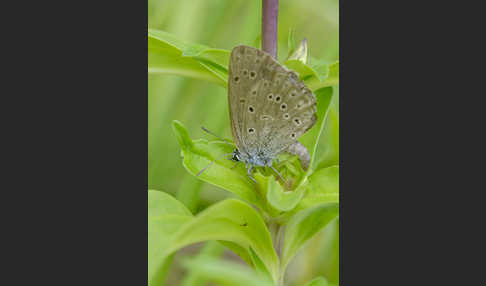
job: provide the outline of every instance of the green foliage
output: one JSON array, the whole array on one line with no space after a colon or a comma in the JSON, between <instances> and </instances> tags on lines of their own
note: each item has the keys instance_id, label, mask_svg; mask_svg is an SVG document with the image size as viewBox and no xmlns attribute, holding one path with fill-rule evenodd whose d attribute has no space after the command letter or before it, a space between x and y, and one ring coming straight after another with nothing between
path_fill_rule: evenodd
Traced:
<instances>
[{"instance_id":1,"label":"green foliage","mask_svg":"<svg viewBox=\"0 0 486 286\"><path fill-rule=\"evenodd\" d=\"M225 86L227 81L227 67L229 63L229 51L220 49L213 49L202 45L188 44L179 40L172 35L166 32L157 30L148 29L148 69L149 73L162 73L181 75L210 81Z\"/></svg>"},{"instance_id":2,"label":"green foliage","mask_svg":"<svg viewBox=\"0 0 486 286\"><path fill-rule=\"evenodd\" d=\"M275 284L264 276L259 275L255 272L239 264L232 262L224 261L208 258L200 258L192 260L187 259L183 263L189 270L197 270L200 275L208 281L217 283L217 285L232 286L246 286L250 285L259 286L274 286Z\"/></svg>"},{"instance_id":3,"label":"green foliage","mask_svg":"<svg viewBox=\"0 0 486 286\"><path fill-rule=\"evenodd\" d=\"M237 166L237 168L232 168L234 164L220 155L231 153L234 147L224 142L218 141L208 141L204 139L192 140L189 135L187 130L179 121L173 121L173 129L181 147L183 159L183 165L189 173L195 176L204 168L209 167L197 178L215 185L235 194L246 201L262 207L260 200L253 189L253 183L247 177L246 172L242 166ZM213 164L209 165L214 159L218 159Z\"/></svg>"},{"instance_id":4,"label":"green foliage","mask_svg":"<svg viewBox=\"0 0 486 286\"><path fill-rule=\"evenodd\" d=\"M268 179L267 195L267 199L270 205L274 208L280 211L289 211L293 209L299 202L302 198L304 194L306 188L302 186L298 187L295 191L290 192L286 192L282 186L277 183L273 176Z\"/></svg>"},{"instance_id":5,"label":"green foliage","mask_svg":"<svg viewBox=\"0 0 486 286\"><path fill-rule=\"evenodd\" d=\"M185 207L184 205L171 196L163 192L152 190L148 190L148 269L149 285L161 285L165 278L168 266L166 251L171 244L171 240L172 234L178 230L183 225L191 219L192 215Z\"/></svg>"},{"instance_id":6,"label":"green foliage","mask_svg":"<svg viewBox=\"0 0 486 286\"><path fill-rule=\"evenodd\" d=\"M235 0L195 1L169 1L149 0L148 62L149 82L149 187L165 191L149 190L149 286L164 285L172 264L185 267L185 279L178 285L201 286L209 282L219 285L283 285L284 272L296 254L301 255L311 241L316 241L323 246L316 249L313 259L303 260L317 265L309 265L309 275L300 277L298 271L286 271L299 281L296 285L338 285L338 275L339 133L339 65L337 47L337 35L336 0L281 1L279 16L279 39L279 51L282 64L297 72L306 85L316 94L318 123L298 140L312 153L310 169L304 172L296 156L282 155L275 166L285 179L285 183L269 168L256 168L254 175L256 184L249 179L244 165L232 162L223 155L234 151L235 145L219 140L193 139L189 134L199 138L201 124L230 141L226 91L230 50L239 43L259 47L261 42L259 15L260 1ZM197 256L186 259L173 255L180 249L198 242L207 242ZM234 252L250 267L231 262L220 256L225 249ZM323 26L302 25L301 17L325 19ZM295 45L295 39L309 39L299 46ZM214 160L200 176L196 175ZM313 9L302 9L312 3ZM165 192L176 195L176 199ZM173 75L187 78L182 80Z\"/></svg>"},{"instance_id":7,"label":"green foliage","mask_svg":"<svg viewBox=\"0 0 486 286\"><path fill-rule=\"evenodd\" d=\"M168 255L177 250L188 245L198 242L210 240L223 240L232 242L249 251L250 246L275 280L278 272L278 258L272 245L272 240L263 220L253 208L244 202L232 199L228 199L211 206L183 225L172 237L170 247L166 250L165 255Z\"/></svg>"},{"instance_id":8,"label":"green foliage","mask_svg":"<svg viewBox=\"0 0 486 286\"><path fill-rule=\"evenodd\" d=\"M285 271L285 269L290 260L303 245L307 241L326 226L330 222L338 216L339 212L339 208L337 203L327 203L325 204L320 204L308 209L302 211L296 214L287 224L284 238L284 242L281 261L282 267Z\"/></svg>"},{"instance_id":9,"label":"green foliage","mask_svg":"<svg viewBox=\"0 0 486 286\"><path fill-rule=\"evenodd\" d=\"M250 248L271 276L276 279L278 272L278 258L274 250L269 232L262 219L252 207L240 201L231 199L223 201L212 206L194 217L190 213L182 204L166 193L155 191L149 191L149 285L156 285L165 279L158 273L165 261L172 253L188 245L198 242L212 240L222 240L231 242L239 247L240 251L250 252ZM251 257L252 253L248 253L246 257Z\"/></svg>"},{"instance_id":10,"label":"green foliage","mask_svg":"<svg viewBox=\"0 0 486 286\"><path fill-rule=\"evenodd\" d=\"M173 74L210 81L226 87L227 83L230 50L217 49L197 44L190 44L179 40L172 35L164 31L149 29L148 34L148 72L160 74ZM328 65L321 61L308 64L300 59L295 58L291 58L283 63L289 68L297 72L299 76L310 89L313 90L338 84L339 80L338 74L339 66L338 62ZM307 47L305 51L307 56Z\"/></svg>"},{"instance_id":11,"label":"green foliage","mask_svg":"<svg viewBox=\"0 0 486 286\"><path fill-rule=\"evenodd\" d=\"M339 166L335 165L327 168L319 169L308 178L308 184L306 196L300 202L298 209L305 209L317 204L322 203L339 203Z\"/></svg>"}]
</instances>

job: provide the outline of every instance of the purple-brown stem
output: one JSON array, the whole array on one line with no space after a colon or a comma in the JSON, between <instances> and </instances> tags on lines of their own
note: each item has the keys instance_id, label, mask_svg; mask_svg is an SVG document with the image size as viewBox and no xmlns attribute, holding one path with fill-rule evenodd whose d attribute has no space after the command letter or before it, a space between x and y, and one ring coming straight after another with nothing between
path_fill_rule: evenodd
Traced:
<instances>
[{"instance_id":1,"label":"purple-brown stem","mask_svg":"<svg viewBox=\"0 0 486 286\"><path fill-rule=\"evenodd\" d=\"M273 58L277 59L277 39L278 17L278 0L262 0L262 50L270 54Z\"/></svg>"}]
</instances>

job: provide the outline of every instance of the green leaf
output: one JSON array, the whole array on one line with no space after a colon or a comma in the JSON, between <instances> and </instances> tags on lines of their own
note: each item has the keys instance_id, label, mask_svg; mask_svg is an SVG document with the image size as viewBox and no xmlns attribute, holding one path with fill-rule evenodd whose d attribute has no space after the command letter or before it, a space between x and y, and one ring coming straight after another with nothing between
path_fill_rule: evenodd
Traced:
<instances>
[{"instance_id":1,"label":"green leaf","mask_svg":"<svg viewBox=\"0 0 486 286\"><path fill-rule=\"evenodd\" d=\"M329 108L333 95L333 87L326 87L318 90L314 92L316 96L317 102L317 116L318 120L314 126L306 133L298 140L309 150L311 157L311 169L315 164L315 155L317 150L319 139L323 130Z\"/></svg>"},{"instance_id":2,"label":"green leaf","mask_svg":"<svg viewBox=\"0 0 486 286\"><path fill-rule=\"evenodd\" d=\"M208 81L216 83L226 88L227 82L230 51L222 49L213 48L197 44L189 44L166 32L158 30L148 29L148 67L149 73L172 74L184 76ZM315 90L325 87L336 85L339 83L339 61L328 66L324 61L316 60L307 65L301 61L301 57L296 58L291 56L284 64L289 68L297 72L299 76L311 90ZM293 41L293 32L290 32L289 41Z\"/></svg>"},{"instance_id":3,"label":"green leaf","mask_svg":"<svg viewBox=\"0 0 486 286\"><path fill-rule=\"evenodd\" d=\"M188 259L184 260L183 265L190 270L197 271L203 277L209 281L217 283L217 285L238 286L246 286L250 285L261 286L275 286L275 284L271 281L256 273L249 268L237 263L229 261L220 260L212 258L199 258L197 259Z\"/></svg>"},{"instance_id":4,"label":"green leaf","mask_svg":"<svg viewBox=\"0 0 486 286\"><path fill-rule=\"evenodd\" d=\"M148 192L148 275L149 285L161 285L165 279L171 259L165 254L170 244L172 234L178 230L182 225L191 219L192 215L185 207L184 205L168 194L160 191L150 190Z\"/></svg>"},{"instance_id":5,"label":"green leaf","mask_svg":"<svg viewBox=\"0 0 486 286\"><path fill-rule=\"evenodd\" d=\"M212 48L201 45L185 43L172 35L163 31L148 29L148 69L149 73L173 74L210 81L226 87L229 58L230 52L226 50Z\"/></svg>"},{"instance_id":6,"label":"green leaf","mask_svg":"<svg viewBox=\"0 0 486 286\"><path fill-rule=\"evenodd\" d=\"M327 280L324 277L320 276L311 281L305 286L327 286L329 285Z\"/></svg>"},{"instance_id":7,"label":"green leaf","mask_svg":"<svg viewBox=\"0 0 486 286\"><path fill-rule=\"evenodd\" d=\"M251 247L261 260L275 282L278 274L278 268L279 262L273 246L270 234L261 217L251 206L241 201L233 199L229 199L220 202L206 209L181 227L174 235L172 239L170 248L166 250L165 254L167 256L181 248L194 243L209 240L220 240L232 242L247 250Z\"/></svg>"},{"instance_id":8,"label":"green leaf","mask_svg":"<svg viewBox=\"0 0 486 286\"><path fill-rule=\"evenodd\" d=\"M339 61L334 63L327 66L327 72L323 71L324 65L322 62L317 64L312 68L316 74L321 75L321 78L317 77L310 77L305 80L305 83L309 89L313 90L317 90L324 87L334 86L339 84Z\"/></svg>"},{"instance_id":9,"label":"green leaf","mask_svg":"<svg viewBox=\"0 0 486 286\"><path fill-rule=\"evenodd\" d=\"M282 253L282 259L281 264L284 272L287 265L297 252L303 245L307 241L322 229L330 222L338 216L339 208L337 203L327 203L325 204L321 204L299 212L291 218L286 227L284 242Z\"/></svg>"},{"instance_id":10,"label":"green leaf","mask_svg":"<svg viewBox=\"0 0 486 286\"><path fill-rule=\"evenodd\" d=\"M327 167L335 165L339 165L339 86L334 86L334 93L329 109L318 144L319 147L316 152L313 164L313 168L316 170Z\"/></svg>"},{"instance_id":11,"label":"green leaf","mask_svg":"<svg viewBox=\"0 0 486 286\"><path fill-rule=\"evenodd\" d=\"M228 160L222 155L231 153L234 149L232 145L219 141L213 141L209 142L203 139L193 141L189 136L186 128L178 120L173 120L173 129L177 137L180 146L182 150L183 160L183 165L189 173L204 181L217 186L235 194L244 200L258 206L262 206L261 200L256 194L253 183L248 177L243 165L239 163L233 170L234 162ZM199 176L196 174L207 167ZM208 166L214 159L218 159L214 163Z\"/></svg>"},{"instance_id":12,"label":"green leaf","mask_svg":"<svg viewBox=\"0 0 486 286\"><path fill-rule=\"evenodd\" d=\"M248 252L252 260L252 264L254 269L255 269L257 274L264 277L268 280L272 281L272 275L270 274L262 261L258 256L253 250L251 247L250 247Z\"/></svg>"},{"instance_id":13,"label":"green leaf","mask_svg":"<svg viewBox=\"0 0 486 286\"><path fill-rule=\"evenodd\" d=\"M153 190L148 190L148 214L149 218L152 217L161 217L167 215L173 215L192 216L192 214L183 204L173 197L166 193L161 191Z\"/></svg>"},{"instance_id":14,"label":"green leaf","mask_svg":"<svg viewBox=\"0 0 486 286\"><path fill-rule=\"evenodd\" d=\"M333 166L321 169L311 174L308 178L307 191L304 197L300 202L297 209L304 209L308 208L317 204L326 203L339 203L339 166L335 165L337 166Z\"/></svg>"},{"instance_id":15,"label":"green leaf","mask_svg":"<svg viewBox=\"0 0 486 286\"><path fill-rule=\"evenodd\" d=\"M267 199L271 206L281 211L289 211L293 209L299 202L304 195L305 187L303 186L299 187L293 191L284 191L281 185L277 183L274 177L270 177L268 180L267 195Z\"/></svg>"},{"instance_id":16,"label":"green leaf","mask_svg":"<svg viewBox=\"0 0 486 286\"><path fill-rule=\"evenodd\" d=\"M305 84L310 88L308 84L307 85L307 81L309 81L313 78L318 78L319 76L315 70L310 66L305 64L301 61L298 59L289 59L284 62L284 64L287 68L292 70L298 73L299 77L299 79L304 81Z\"/></svg>"},{"instance_id":17,"label":"green leaf","mask_svg":"<svg viewBox=\"0 0 486 286\"><path fill-rule=\"evenodd\" d=\"M319 78L320 82L322 82L328 78L329 74L329 64L325 61L323 60L313 59L310 64L310 65L312 68L316 73L318 78Z\"/></svg>"}]
</instances>

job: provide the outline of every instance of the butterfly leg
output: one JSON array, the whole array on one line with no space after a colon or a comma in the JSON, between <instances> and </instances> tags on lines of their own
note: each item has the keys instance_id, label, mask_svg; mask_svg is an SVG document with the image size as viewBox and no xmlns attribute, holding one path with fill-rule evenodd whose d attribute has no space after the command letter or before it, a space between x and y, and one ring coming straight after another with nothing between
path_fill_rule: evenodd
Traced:
<instances>
[{"instance_id":1,"label":"butterfly leg","mask_svg":"<svg viewBox=\"0 0 486 286\"><path fill-rule=\"evenodd\" d=\"M255 179L251 176L253 170L253 166L250 166L249 169L247 165L247 174L250 179L256 184L257 183Z\"/></svg>"},{"instance_id":2,"label":"butterfly leg","mask_svg":"<svg viewBox=\"0 0 486 286\"><path fill-rule=\"evenodd\" d=\"M277 170L271 165L270 164L270 168L277 173L280 178L282 181L282 182L286 182L285 181L283 177L278 171L279 170Z\"/></svg>"},{"instance_id":3,"label":"butterfly leg","mask_svg":"<svg viewBox=\"0 0 486 286\"><path fill-rule=\"evenodd\" d=\"M235 166L237 166L239 162L237 162L229 169L233 169L237 167Z\"/></svg>"}]
</instances>

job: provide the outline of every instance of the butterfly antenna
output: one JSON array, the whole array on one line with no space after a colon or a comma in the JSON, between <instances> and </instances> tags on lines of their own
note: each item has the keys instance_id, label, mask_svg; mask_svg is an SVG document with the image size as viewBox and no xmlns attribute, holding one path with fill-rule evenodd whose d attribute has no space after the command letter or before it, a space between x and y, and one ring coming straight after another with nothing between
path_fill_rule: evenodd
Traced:
<instances>
[{"instance_id":1,"label":"butterfly antenna","mask_svg":"<svg viewBox=\"0 0 486 286\"><path fill-rule=\"evenodd\" d=\"M199 176L208 168L216 161L216 159L212 161L198 173L196 176Z\"/></svg>"},{"instance_id":2,"label":"butterfly antenna","mask_svg":"<svg viewBox=\"0 0 486 286\"><path fill-rule=\"evenodd\" d=\"M209 134L214 136L215 137L224 141L232 145L234 144L230 141L215 134L207 129L203 126L201 126L202 130Z\"/></svg>"},{"instance_id":3,"label":"butterfly antenna","mask_svg":"<svg viewBox=\"0 0 486 286\"><path fill-rule=\"evenodd\" d=\"M281 174L272 166L269 167L276 172L279 176L281 178L282 182L286 182L285 181Z\"/></svg>"},{"instance_id":4,"label":"butterfly antenna","mask_svg":"<svg viewBox=\"0 0 486 286\"><path fill-rule=\"evenodd\" d=\"M203 172L213 164L216 160L221 158L222 157L228 156L234 154L232 153L228 153L224 154L217 158L213 160L205 167L195 176L200 176Z\"/></svg>"}]
</instances>

